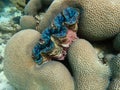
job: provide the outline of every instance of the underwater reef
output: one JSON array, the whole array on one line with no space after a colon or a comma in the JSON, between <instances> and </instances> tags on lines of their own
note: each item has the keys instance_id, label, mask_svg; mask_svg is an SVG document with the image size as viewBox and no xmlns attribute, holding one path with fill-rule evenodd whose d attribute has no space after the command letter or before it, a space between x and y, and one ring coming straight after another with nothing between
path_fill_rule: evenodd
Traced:
<instances>
[{"instance_id":1,"label":"underwater reef","mask_svg":"<svg viewBox=\"0 0 120 90\"><path fill-rule=\"evenodd\" d=\"M7 43L5 50L4 65L3 69L5 74L11 85L12 85L18 90L120 90L120 31L120 0L114 0L111 1L107 0L67 0L48 0L49 4L46 6L47 10L41 15L42 11L41 10L41 6L44 6L45 2L41 3L42 0L29 0L26 4L24 10L24 15L20 19L19 23L21 27L20 31L13 35Z\"/></svg>"},{"instance_id":2,"label":"underwater reef","mask_svg":"<svg viewBox=\"0 0 120 90\"><path fill-rule=\"evenodd\" d=\"M6 0L5 0L7 3L8 1L12 3L12 4L16 6L16 8L17 8L22 11L24 11L24 9L28 3L28 5L32 5L32 9L33 7L36 11L37 8L34 7L39 7L41 11L42 9L43 11L48 8L48 7L52 2L54 0L31 0L31 2L29 3L30 0L7 0L9 1ZM35 1L37 4L34 4ZM33 4L31 4L31 3L32 3Z\"/></svg>"},{"instance_id":3,"label":"underwater reef","mask_svg":"<svg viewBox=\"0 0 120 90\"><path fill-rule=\"evenodd\" d=\"M4 64L3 65L4 61L4 55L5 57L4 53L6 45L6 44L8 41L12 36L12 35L21 30L21 27L18 22L20 20L18 20L21 15L22 15L21 11L20 11L7 0L0 0L0 90L15 90L15 89L9 82L9 81L4 74L4 68L3 70Z\"/></svg>"}]
</instances>

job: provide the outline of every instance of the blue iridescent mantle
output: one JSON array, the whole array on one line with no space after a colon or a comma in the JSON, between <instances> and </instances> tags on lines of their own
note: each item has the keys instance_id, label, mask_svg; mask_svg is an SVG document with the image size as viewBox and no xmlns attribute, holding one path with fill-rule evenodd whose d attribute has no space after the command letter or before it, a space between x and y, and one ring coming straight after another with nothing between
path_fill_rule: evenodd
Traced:
<instances>
[{"instance_id":1,"label":"blue iridescent mantle","mask_svg":"<svg viewBox=\"0 0 120 90\"><path fill-rule=\"evenodd\" d=\"M77 21L79 16L79 12L75 9L71 7L69 7L65 9L55 17L53 21L53 26L56 28L54 28L51 26L47 28L42 32L41 37L38 43L35 45L33 50L32 51L33 58L34 60L37 64L41 64L43 62L43 58L42 54L46 54L53 49L54 49L54 43L51 39L51 36L53 36L57 38L65 37L67 33L68 30L66 26L64 25L66 24L70 25L74 25Z\"/></svg>"}]
</instances>

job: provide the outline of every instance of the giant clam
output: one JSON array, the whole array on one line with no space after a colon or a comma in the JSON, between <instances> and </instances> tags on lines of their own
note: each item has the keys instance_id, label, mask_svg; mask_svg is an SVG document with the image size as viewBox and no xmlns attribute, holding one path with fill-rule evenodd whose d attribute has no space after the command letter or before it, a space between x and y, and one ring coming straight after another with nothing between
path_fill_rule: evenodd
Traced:
<instances>
[{"instance_id":1,"label":"giant clam","mask_svg":"<svg viewBox=\"0 0 120 90\"><path fill-rule=\"evenodd\" d=\"M50 59L64 60L65 57L68 49L71 43L76 39L77 39L76 30L77 32L77 25L79 16L79 12L74 8L69 7L65 9L55 17L51 25L52 26L50 26L43 31L41 37L39 41L35 46L33 49L32 53L34 61L38 64L42 64L45 61L52 60Z\"/></svg>"}]
</instances>

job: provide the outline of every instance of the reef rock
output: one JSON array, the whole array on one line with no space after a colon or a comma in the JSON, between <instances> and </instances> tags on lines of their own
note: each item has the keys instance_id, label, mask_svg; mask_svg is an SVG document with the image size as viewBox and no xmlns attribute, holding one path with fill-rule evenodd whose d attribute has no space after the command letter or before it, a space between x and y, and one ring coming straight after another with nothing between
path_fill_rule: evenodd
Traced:
<instances>
[{"instance_id":1,"label":"reef rock","mask_svg":"<svg viewBox=\"0 0 120 90\"><path fill-rule=\"evenodd\" d=\"M94 41L102 40L113 37L114 36L118 33L120 32L120 1L118 0L95 0L61 0L54 0L50 7L49 8L46 12L43 19L42 19L40 23L40 27L39 31L41 32L47 27L48 27L55 16L64 9L68 7L69 6L73 7L77 7L79 10L81 14L79 22L79 31L78 31L80 38L81 36L89 40ZM32 10L32 8L28 3L27 8L31 8L30 10L26 10L26 13L33 15L35 14L34 10Z\"/></svg>"}]
</instances>

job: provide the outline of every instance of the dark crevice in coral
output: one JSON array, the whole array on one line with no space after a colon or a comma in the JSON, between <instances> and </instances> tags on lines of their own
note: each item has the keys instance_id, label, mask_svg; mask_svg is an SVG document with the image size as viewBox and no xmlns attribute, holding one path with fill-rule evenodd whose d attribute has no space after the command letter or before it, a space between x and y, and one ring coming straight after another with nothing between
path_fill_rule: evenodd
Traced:
<instances>
[{"instance_id":1,"label":"dark crevice in coral","mask_svg":"<svg viewBox=\"0 0 120 90\"><path fill-rule=\"evenodd\" d=\"M20 24L20 18L22 17L19 16L17 16L11 19L13 20L15 24Z\"/></svg>"},{"instance_id":2,"label":"dark crevice in coral","mask_svg":"<svg viewBox=\"0 0 120 90\"><path fill-rule=\"evenodd\" d=\"M41 12L46 12L49 7L53 1L54 0L47 0L49 1L45 0L41 0L42 6L38 11L37 9L38 14Z\"/></svg>"},{"instance_id":3,"label":"dark crevice in coral","mask_svg":"<svg viewBox=\"0 0 120 90\"><path fill-rule=\"evenodd\" d=\"M68 57L65 57L65 59L60 61L59 59L60 64L61 63L66 66L66 67L72 76L73 76L72 68L71 67L69 62ZM57 59L56 61L58 61Z\"/></svg>"},{"instance_id":4,"label":"dark crevice in coral","mask_svg":"<svg viewBox=\"0 0 120 90\"><path fill-rule=\"evenodd\" d=\"M104 51L104 57L102 58L102 60L99 60L100 61L100 63L105 64L105 65L108 65L108 60L106 59L106 55L111 54L111 53L113 54L116 55L118 52L115 49L113 49L113 38L107 39L102 41L93 41L93 42L91 42L94 48L94 44L96 46L97 45L98 47L102 47L101 49L103 48L103 51ZM104 48L103 47L104 47ZM98 57L99 58L99 57Z\"/></svg>"}]
</instances>

